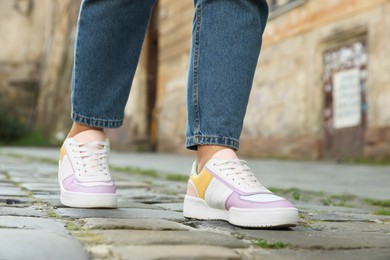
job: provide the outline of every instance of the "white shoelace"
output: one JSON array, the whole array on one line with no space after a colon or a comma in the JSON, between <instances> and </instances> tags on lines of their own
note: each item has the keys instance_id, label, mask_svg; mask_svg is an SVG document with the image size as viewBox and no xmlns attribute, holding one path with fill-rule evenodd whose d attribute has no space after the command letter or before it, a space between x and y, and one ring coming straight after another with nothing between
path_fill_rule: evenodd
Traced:
<instances>
[{"instance_id":1,"label":"white shoelace","mask_svg":"<svg viewBox=\"0 0 390 260\"><path fill-rule=\"evenodd\" d=\"M261 184L253 174L251 170L247 165L246 161L244 160L235 159L233 160L224 160L220 162L216 162L214 166L219 166L221 171L228 171L224 173L227 175L225 176L229 177L233 179L237 179L238 183L243 183L246 185L251 188L264 188Z\"/></svg>"},{"instance_id":2,"label":"white shoelace","mask_svg":"<svg viewBox=\"0 0 390 260\"><path fill-rule=\"evenodd\" d=\"M78 143L78 146L74 146L73 149L77 157L81 158L85 172L82 174L85 176L91 177L104 175L108 175L108 167L107 169L108 161L108 156L109 154L108 149L104 149L107 144L106 142L98 141L87 143Z\"/></svg>"}]
</instances>

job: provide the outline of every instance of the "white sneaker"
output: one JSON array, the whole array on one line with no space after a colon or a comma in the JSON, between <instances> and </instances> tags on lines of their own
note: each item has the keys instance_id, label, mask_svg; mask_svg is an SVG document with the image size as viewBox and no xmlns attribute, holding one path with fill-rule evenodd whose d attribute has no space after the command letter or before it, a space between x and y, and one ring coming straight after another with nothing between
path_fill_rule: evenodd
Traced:
<instances>
[{"instance_id":1,"label":"white sneaker","mask_svg":"<svg viewBox=\"0 0 390 260\"><path fill-rule=\"evenodd\" d=\"M191 175L188 184L187 194L184 201L183 213L184 217L200 219L218 219L227 221L234 225L246 227L285 227L296 226L298 222L298 211L290 202L283 198L275 195L260 184L249 168L243 160L239 160L234 152L230 149L225 149L216 153L206 164L202 171L198 175L196 162L194 162Z\"/></svg>"},{"instance_id":2,"label":"white sneaker","mask_svg":"<svg viewBox=\"0 0 390 260\"><path fill-rule=\"evenodd\" d=\"M58 177L61 189L61 203L68 207L91 208L117 208L118 198L115 185L111 178L108 165L110 148L108 140L102 141L96 141L85 143L78 142L75 138L67 138L62 146L60 154Z\"/></svg>"}]
</instances>

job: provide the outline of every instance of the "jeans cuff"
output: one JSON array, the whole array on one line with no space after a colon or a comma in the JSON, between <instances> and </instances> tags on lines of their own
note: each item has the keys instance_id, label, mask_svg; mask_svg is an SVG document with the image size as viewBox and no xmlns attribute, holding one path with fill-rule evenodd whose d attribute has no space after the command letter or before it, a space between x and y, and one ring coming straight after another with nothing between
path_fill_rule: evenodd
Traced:
<instances>
[{"instance_id":1,"label":"jeans cuff","mask_svg":"<svg viewBox=\"0 0 390 260\"><path fill-rule=\"evenodd\" d=\"M239 149L239 141L236 139L228 137L214 136L196 135L198 136L191 136L186 138L186 148L190 150L197 150L197 145L217 145L224 146L237 150Z\"/></svg>"},{"instance_id":2,"label":"jeans cuff","mask_svg":"<svg viewBox=\"0 0 390 260\"><path fill-rule=\"evenodd\" d=\"M116 120L104 119L92 117L84 116L74 112L72 112L71 115L72 120L77 123L84 125L100 128L117 128L121 126L123 122L123 119Z\"/></svg>"}]
</instances>

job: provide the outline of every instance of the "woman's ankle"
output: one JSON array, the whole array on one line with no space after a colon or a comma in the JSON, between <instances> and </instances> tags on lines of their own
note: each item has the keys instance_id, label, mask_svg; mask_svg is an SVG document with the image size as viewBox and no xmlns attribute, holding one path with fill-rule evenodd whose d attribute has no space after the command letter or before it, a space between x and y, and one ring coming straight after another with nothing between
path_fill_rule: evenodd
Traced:
<instances>
[{"instance_id":1,"label":"woman's ankle","mask_svg":"<svg viewBox=\"0 0 390 260\"><path fill-rule=\"evenodd\" d=\"M218 152L224 149L229 149L229 147L216 145L198 145L197 148L197 160L198 170L197 168L198 173L202 170L205 164Z\"/></svg>"},{"instance_id":2,"label":"woman's ankle","mask_svg":"<svg viewBox=\"0 0 390 260\"><path fill-rule=\"evenodd\" d=\"M82 132L89 130L101 131L105 136L104 131L104 129L100 128L93 127L85 125L84 125L74 122L70 131L68 135L68 137L73 137Z\"/></svg>"}]
</instances>

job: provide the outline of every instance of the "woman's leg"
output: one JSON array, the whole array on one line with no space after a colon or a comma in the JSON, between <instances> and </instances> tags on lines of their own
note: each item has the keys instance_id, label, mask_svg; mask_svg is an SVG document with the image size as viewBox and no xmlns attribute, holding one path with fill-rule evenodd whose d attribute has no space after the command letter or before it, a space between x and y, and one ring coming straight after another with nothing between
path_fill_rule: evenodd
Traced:
<instances>
[{"instance_id":1,"label":"woman's leg","mask_svg":"<svg viewBox=\"0 0 390 260\"><path fill-rule=\"evenodd\" d=\"M267 20L268 10L266 0L195 0L195 9L188 91L188 101L187 148L198 151L198 160L193 166L184 203L183 212L184 216L201 219L224 219L237 226L254 227L293 226L298 223L298 211L290 202L273 194L260 184L244 161L238 159L234 151L239 148L239 140L255 70L260 50L263 31Z\"/></svg>"},{"instance_id":2,"label":"woman's leg","mask_svg":"<svg viewBox=\"0 0 390 260\"><path fill-rule=\"evenodd\" d=\"M78 24L75 46L75 58L72 85L72 119L76 124L73 128L72 136L76 134L78 130L83 130L77 124L98 128L115 128L120 126L123 120L125 107L136 68L150 15L155 0L84 0L81 7Z\"/></svg>"},{"instance_id":3,"label":"woman's leg","mask_svg":"<svg viewBox=\"0 0 390 260\"><path fill-rule=\"evenodd\" d=\"M155 0L83 0L81 7L78 23L75 47L75 60L73 69L72 92L72 117L74 123L68 137L61 148L59 166L59 179L61 190L61 201L65 206L86 208L97 207L116 207L118 202L115 184L113 183L109 169L109 144L105 137L103 128L115 128L120 126L123 120L125 107L136 68L150 15Z\"/></svg>"},{"instance_id":4,"label":"woman's leg","mask_svg":"<svg viewBox=\"0 0 390 260\"><path fill-rule=\"evenodd\" d=\"M198 160L200 164L204 164L214 152L227 147L237 150L239 146L239 141L254 74L260 51L263 31L266 24L268 13L268 8L265 0L225 0L221 1L207 0L195 0L195 13L193 27L192 43L187 98L188 102L187 127L187 135L186 148L198 151Z\"/></svg>"}]
</instances>

